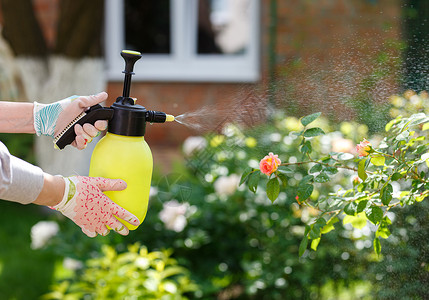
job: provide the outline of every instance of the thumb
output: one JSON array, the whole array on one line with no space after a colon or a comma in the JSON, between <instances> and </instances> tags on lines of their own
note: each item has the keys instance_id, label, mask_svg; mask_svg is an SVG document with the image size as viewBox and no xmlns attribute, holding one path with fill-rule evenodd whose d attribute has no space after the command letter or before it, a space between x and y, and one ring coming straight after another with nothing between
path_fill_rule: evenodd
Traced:
<instances>
[{"instance_id":1,"label":"thumb","mask_svg":"<svg viewBox=\"0 0 429 300\"><path fill-rule=\"evenodd\" d=\"M119 191L124 190L127 186L126 182L124 180L118 179L111 179L100 177L91 177L91 182L95 185L102 191Z\"/></svg>"},{"instance_id":2,"label":"thumb","mask_svg":"<svg viewBox=\"0 0 429 300\"><path fill-rule=\"evenodd\" d=\"M106 100L108 96L109 95L105 92L101 92L95 95L80 97L81 99L81 107L83 108L87 108L100 103Z\"/></svg>"}]
</instances>

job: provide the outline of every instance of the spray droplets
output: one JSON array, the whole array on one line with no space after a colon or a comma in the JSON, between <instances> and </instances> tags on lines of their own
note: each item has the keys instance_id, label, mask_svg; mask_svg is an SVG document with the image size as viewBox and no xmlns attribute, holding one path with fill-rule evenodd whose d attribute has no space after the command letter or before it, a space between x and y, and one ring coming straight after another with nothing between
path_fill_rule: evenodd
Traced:
<instances>
[{"instance_id":1,"label":"spray droplets","mask_svg":"<svg viewBox=\"0 0 429 300\"><path fill-rule=\"evenodd\" d=\"M268 100L258 95L257 92L254 91L246 94L240 93L240 97L237 98L229 103L227 107L218 107L213 105L205 106L197 110L185 113L175 117L175 121L186 126L191 129L199 133L203 133L209 131L222 131L226 124L232 123L243 128L252 127L265 121L270 113L267 104Z\"/></svg>"}]
</instances>

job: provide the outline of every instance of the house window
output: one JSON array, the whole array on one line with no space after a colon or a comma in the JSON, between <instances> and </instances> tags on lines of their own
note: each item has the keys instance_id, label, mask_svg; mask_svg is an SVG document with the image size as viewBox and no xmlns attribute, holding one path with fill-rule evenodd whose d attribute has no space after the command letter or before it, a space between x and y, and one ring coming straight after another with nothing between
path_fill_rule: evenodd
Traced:
<instances>
[{"instance_id":1,"label":"house window","mask_svg":"<svg viewBox=\"0 0 429 300\"><path fill-rule=\"evenodd\" d=\"M106 32L105 36L106 46L107 73L110 80L122 80L123 76L121 72L124 67L124 62L119 54L122 49L140 51L143 55L142 59L135 65L135 80L172 81L208 81L231 82L253 82L258 80L260 75L259 64L259 1L251 0L150 0L106 0Z\"/></svg>"}]
</instances>

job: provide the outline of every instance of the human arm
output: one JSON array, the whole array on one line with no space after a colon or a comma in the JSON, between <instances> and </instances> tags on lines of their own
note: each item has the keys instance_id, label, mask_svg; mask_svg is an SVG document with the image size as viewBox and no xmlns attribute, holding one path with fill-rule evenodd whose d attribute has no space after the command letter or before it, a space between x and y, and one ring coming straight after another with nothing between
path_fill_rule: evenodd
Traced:
<instances>
[{"instance_id":1,"label":"human arm","mask_svg":"<svg viewBox=\"0 0 429 300\"><path fill-rule=\"evenodd\" d=\"M136 217L110 200L102 191L121 190L127 187L123 180L76 176L70 177L53 176L44 172L39 168L11 155L5 146L0 141L0 199L25 204L33 203L33 204L49 206L59 211L78 225L84 233L91 237L101 234L105 235L109 233L106 225L122 235L128 234L128 228L113 216L117 216L133 225L138 225L139 221Z\"/></svg>"},{"instance_id":2,"label":"human arm","mask_svg":"<svg viewBox=\"0 0 429 300\"><path fill-rule=\"evenodd\" d=\"M0 132L5 133L27 133L34 134L35 132L33 118L33 103L15 102L10 102L0 101Z\"/></svg>"},{"instance_id":3,"label":"human arm","mask_svg":"<svg viewBox=\"0 0 429 300\"><path fill-rule=\"evenodd\" d=\"M9 133L26 133L51 136L53 138L61 133L64 128L86 109L107 99L107 93L103 92L93 96L73 96L51 104L11 102L0 101L0 132ZM107 129L107 122L103 120L99 120L93 125L87 123L82 126L77 124L74 129L76 134L75 141L71 144L78 149L84 149L88 143L101 131Z\"/></svg>"}]
</instances>

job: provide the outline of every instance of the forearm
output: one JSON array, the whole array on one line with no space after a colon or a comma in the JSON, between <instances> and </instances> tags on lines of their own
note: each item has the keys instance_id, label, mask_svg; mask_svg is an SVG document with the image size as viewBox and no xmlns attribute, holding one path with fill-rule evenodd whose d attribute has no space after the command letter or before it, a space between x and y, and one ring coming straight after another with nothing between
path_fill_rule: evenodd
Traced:
<instances>
[{"instance_id":1,"label":"forearm","mask_svg":"<svg viewBox=\"0 0 429 300\"><path fill-rule=\"evenodd\" d=\"M30 164L10 154L5 145L0 142L0 199L26 204L33 202L40 193L43 187L43 172L40 168Z\"/></svg>"},{"instance_id":2,"label":"forearm","mask_svg":"<svg viewBox=\"0 0 429 300\"><path fill-rule=\"evenodd\" d=\"M0 101L0 132L5 133L29 133L33 134L35 133L33 117L33 109L34 105L33 103L15 102L8 102Z\"/></svg>"},{"instance_id":3,"label":"forearm","mask_svg":"<svg viewBox=\"0 0 429 300\"><path fill-rule=\"evenodd\" d=\"M61 201L63 197L65 188L65 184L64 179L60 176L53 176L44 172L44 178L43 187L39 195L33 203L38 205L53 206L57 205Z\"/></svg>"}]
</instances>

